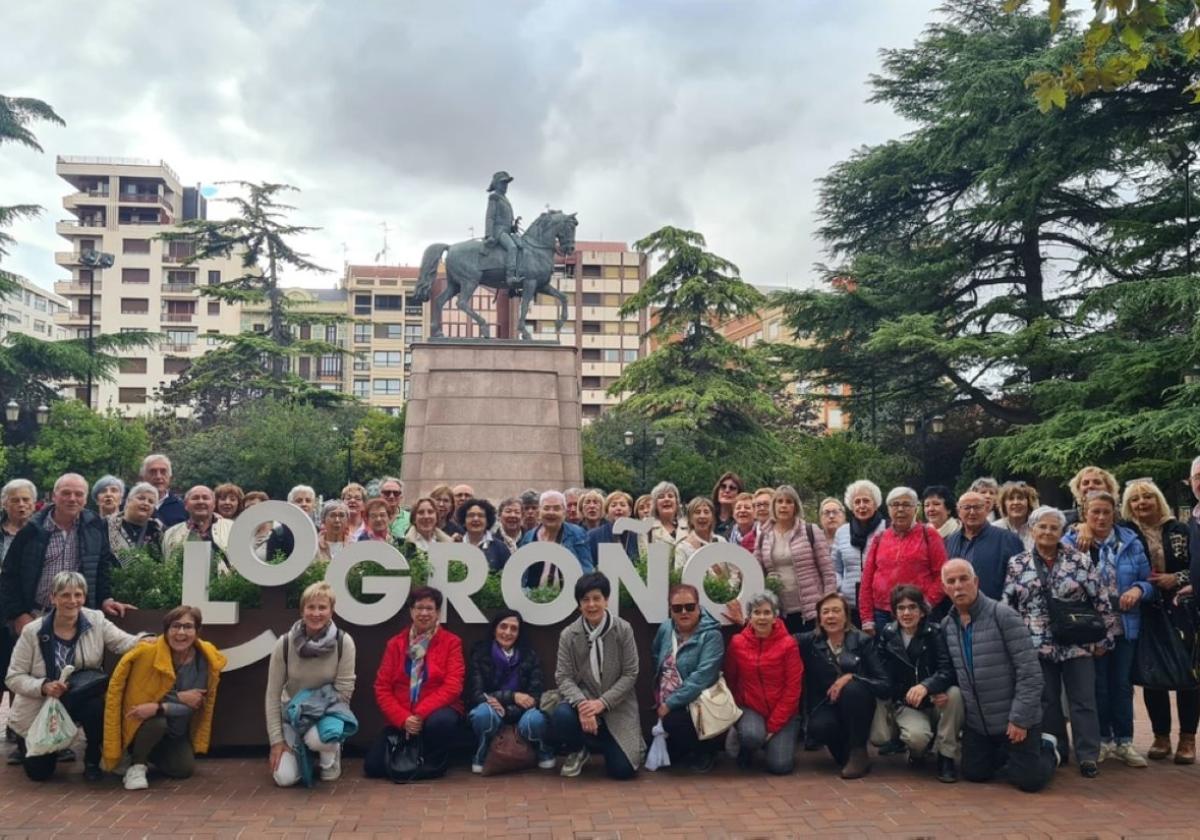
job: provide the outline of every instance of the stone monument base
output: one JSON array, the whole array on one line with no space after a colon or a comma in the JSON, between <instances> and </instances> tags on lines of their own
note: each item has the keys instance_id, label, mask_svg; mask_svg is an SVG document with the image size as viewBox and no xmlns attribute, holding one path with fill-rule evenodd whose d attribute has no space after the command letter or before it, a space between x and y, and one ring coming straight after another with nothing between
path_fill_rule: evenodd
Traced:
<instances>
[{"instance_id":1,"label":"stone monument base","mask_svg":"<svg viewBox=\"0 0 1200 840\"><path fill-rule=\"evenodd\" d=\"M552 343L475 339L436 339L412 345L411 390L407 404L402 469L407 506L439 484L469 484L478 496L497 501L530 488L541 490L583 485L580 438L581 410L576 348Z\"/></svg>"}]
</instances>

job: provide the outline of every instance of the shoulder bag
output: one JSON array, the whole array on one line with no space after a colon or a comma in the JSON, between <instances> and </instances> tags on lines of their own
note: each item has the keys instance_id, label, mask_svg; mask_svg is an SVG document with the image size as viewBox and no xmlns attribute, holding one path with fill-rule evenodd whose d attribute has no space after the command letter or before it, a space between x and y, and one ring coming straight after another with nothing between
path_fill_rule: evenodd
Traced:
<instances>
[{"instance_id":1,"label":"shoulder bag","mask_svg":"<svg viewBox=\"0 0 1200 840\"><path fill-rule=\"evenodd\" d=\"M1055 643L1065 645L1088 645L1102 641L1107 633L1104 621L1092 604L1086 600L1070 601L1056 598L1053 594L1045 565L1035 551L1033 555L1034 565L1040 580L1048 612L1051 635Z\"/></svg>"},{"instance_id":2,"label":"shoulder bag","mask_svg":"<svg viewBox=\"0 0 1200 840\"><path fill-rule=\"evenodd\" d=\"M482 768L482 775L489 776L528 769L536 765L537 759L532 745L520 736L515 725L505 725L492 740Z\"/></svg>"}]
</instances>

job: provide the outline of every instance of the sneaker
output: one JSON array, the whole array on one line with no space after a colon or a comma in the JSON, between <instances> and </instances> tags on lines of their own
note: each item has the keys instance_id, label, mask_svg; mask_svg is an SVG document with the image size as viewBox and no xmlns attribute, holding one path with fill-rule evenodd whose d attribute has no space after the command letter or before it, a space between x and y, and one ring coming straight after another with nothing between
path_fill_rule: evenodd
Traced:
<instances>
[{"instance_id":1,"label":"sneaker","mask_svg":"<svg viewBox=\"0 0 1200 840\"><path fill-rule=\"evenodd\" d=\"M1042 733L1041 735L1042 741L1050 746L1057 753L1057 748L1058 742L1055 735L1048 733Z\"/></svg>"},{"instance_id":2,"label":"sneaker","mask_svg":"<svg viewBox=\"0 0 1200 840\"><path fill-rule=\"evenodd\" d=\"M103 778L103 772L99 764L85 763L83 775L85 780L89 782L100 782Z\"/></svg>"},{"instance_id":3,"label":"sneaker","mask_svg":"<svg viewBox=\"0 0 1200 840\"><path fill-rule=\"evenodd\" d=\"M1101 743L1099 754L1097 761L1097 763L1103 763L1107 758L1115 756L1118 748L1115 743L1110 741L1106 741Z\"/></svg>"},{"instance_id":4,"label":"sneaker","mask_svg":"<svg viewBox=\"0 0 1200 840\"><path fill-rule=\"evenodd\" d=\"M321 781L331 782L339 779L342 771L341 766L341 749L333 753L333 760L327 765L321 764L319 770L319 777Z\"/></svg>"},{"instance_id":5,"label":"sneaker","mask_svg":"<svg viewBox=\"0 0 1200 840\"><path fill-rule=\"evenodd\" d=\"M1092 761L1085 761L1080 763L1080 772L1083 777L1090 779L1093 779L1099 776L1099 769L1096 762Z\"/></svg>"},{"instance_id":6,"label":"sneaker","mask_svg":"<svg viewBox=\"0 0 1200 840\"><path fill-rule=\"evenodd\" d=\"M483 765L476 763L472 763L471 768L472 773L477 774L481 774L483 770Z\"/></svg>"},{"instance_id":7,"label":"sneaker","mask_svg":"<svg viewBox=\"0 0 1200 840\"><path fill-rule=\"evenodd\" d=\"M123 779L123 785L126 790L144 790L148 788L147 773L147 765L143 764L132 764L125 773Z\"/></svg>"},{"instance_id":8,"label":"sneaker","mask_svg":"<svg viewBox=\"0 0 1200 840\"><path fill-rule=\"evenodd\" d=\"M23 764L23 753L19 746L12 749L8 755L6 763L10 766L15 766Z\"/></svg>"},{"instance_id":9,"label":"sneaker","mask_svg":"<svg viewBox=\"0 0 1200 840\"><path fill-rule=\"evenodd\" d=\"M564 777L576 777L580 775L590 756L589 751L585 748L567 756L560 771L560 775Z\"/></svg>"},{"instance_id":10,"label":"sneaker","mask_svg":"<svg viewBox=\"0 0 1200 840\"><path fill-rule=\"evenodd\" d=\"M543 756L539 757L537 765L539 769L550 770L555 768L557 763L556 758L553 754Z\"/></svg>"},{"instance_id":11,"label":"sneaker","mask_svg":"<svg viewBox=\"0 0 1200 840\"><path fill-rule=\"evenodd\" d=\"M1125 742L1115 746L1112 751L1112 756L1120 760L1127 766L1137 768L1144 768L1148 766L1148 762L1135 748L1131 742Z\"/></svg>"}]
</instances>

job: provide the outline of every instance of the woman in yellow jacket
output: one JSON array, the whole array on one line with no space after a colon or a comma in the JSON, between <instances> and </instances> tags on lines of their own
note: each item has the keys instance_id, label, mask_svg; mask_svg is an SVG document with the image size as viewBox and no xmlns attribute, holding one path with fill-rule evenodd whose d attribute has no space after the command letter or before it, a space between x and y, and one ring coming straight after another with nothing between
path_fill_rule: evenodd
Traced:
<instances>
[{"instance_id":1,"label":"woman in yellow jacket","mask_svg":"<svg viewBox=\"0 0 1200 840\"><path fill-rule=\"evenodd\" d=\"M127 750L130 755L130 765L124 776L125 790L147 789L147 765L151 763L163 774L173 778L187 778L193 774L195 754L208 752L218 682L226 660L212 644L197 637L202 623L200 610L186 605L171 609L163 619L164 633L155 644L139 646L121 658L110 680L106 698L103 746L103 766L114 770Z\"/></svg>"}]
</instances>

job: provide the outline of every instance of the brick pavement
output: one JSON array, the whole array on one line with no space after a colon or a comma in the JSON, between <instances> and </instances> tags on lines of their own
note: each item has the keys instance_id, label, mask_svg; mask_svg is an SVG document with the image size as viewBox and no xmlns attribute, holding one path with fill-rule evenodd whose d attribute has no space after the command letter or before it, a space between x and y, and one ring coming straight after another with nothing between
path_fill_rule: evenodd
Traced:
<instances>
[{"instance_id":1,"label":"brick pavement","mask_svg":"<svg viewBox=\"0 0 1200 840\"><path fill-rule=\"evenodd\" d=\"M939 784L931 775L909 772L902 757L878 759L866 780L841 781L824 753L800 753L795 774L777 779L759 771L742 775L726 760L708 777L670 771L644 772L632 783L605 781L598 765L572 781L542 770L484 780L457 766L442 780L404 787L361 778L361 761L347 759L343 780L310 790L277 790L271 783L265 759L222 758L201 760L196 778L180 783L154 778L149 792L125 793L115 775L94 786L82 781L79 764L64 765L55 779L43 784L28 783L19 767L0 767L0 838L45 838L51 837L342 838L452 837L569 838L939 837L1035 838L1200 837L1193 797L1200 781L1200 768L1158 763L1143 771L1105 762L1099 780L1085 781L1074 768L1062 768L1047 792L1024 795L1004 785Z\"/></svg>"}]
</instances>

